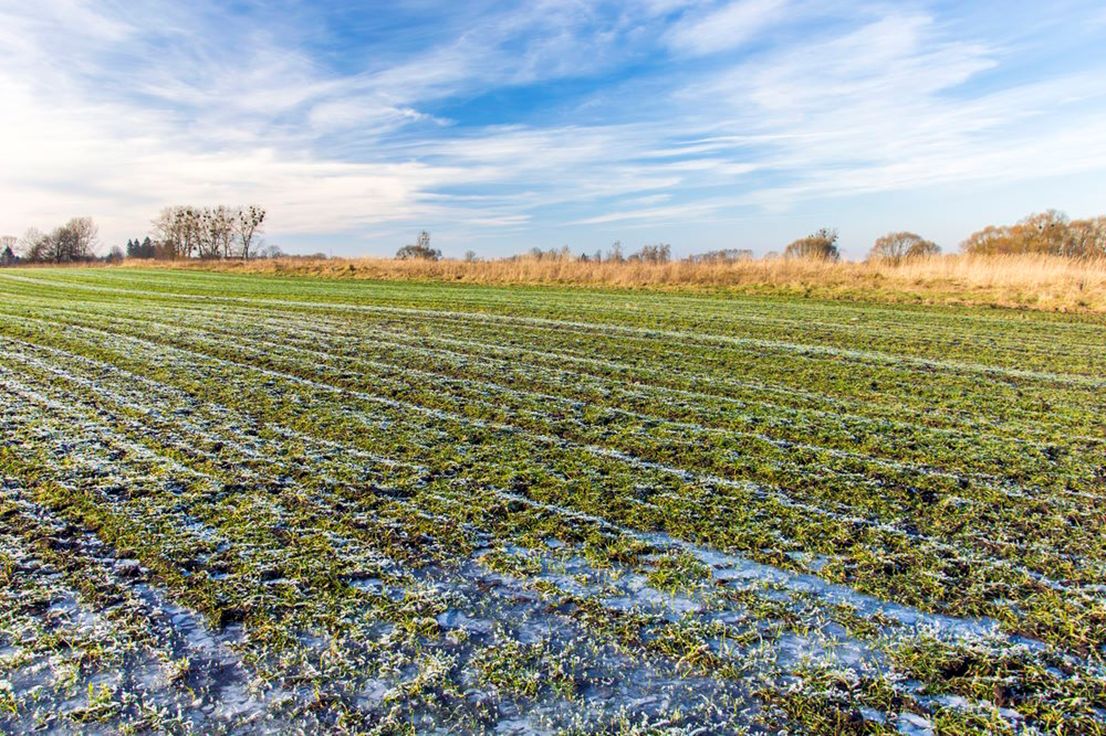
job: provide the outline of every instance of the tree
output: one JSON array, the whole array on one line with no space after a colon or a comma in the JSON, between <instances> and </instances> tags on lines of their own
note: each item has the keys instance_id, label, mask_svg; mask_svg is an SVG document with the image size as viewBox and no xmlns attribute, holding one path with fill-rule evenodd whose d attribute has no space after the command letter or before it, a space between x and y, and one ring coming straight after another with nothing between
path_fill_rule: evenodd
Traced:
<instances>
[{"instance_id":1,"label":"tree","mask_svg":"<svg viewBox=\"0 0 1106 736\"><path fill-rule=\"evenodd\" d=\"M98 229L89 217L76 217L46 235L34 229L29 230L23 237L23 246L24 254L28 261L38 262L64 263L91 260L94 256L94 248L96 243Z\"/></svg>"},{"instance_id":2,"label":"tree","mask_svg":"<svg viewBox=\"0 0 1106 736\"><path fill-rule=\"evenodd\" d=\"M477 259L477 255L475 251L471 250L467 250L464 255L464 259L466 263L474 263Z\"/></svg>"},{"instance_id":3,"label":"tree","mask_svg":"<svg viewBox=\"0 0 1106 736\"><path fill-rule=\"evenodd\" d=\"M753 257L753 251L749 249L742 249L730 248L704 252L688 256L687 261L694 263L730 263L751 260Z\"/></svg>"},{"instance_id":4,"label":"tree","mask_svg":"<svg viewBox=\"0 0 1106 736\"><path fill-rule=\"evenodd\" d=\"M231 250L234 239L236 226L236 213L225 205L219 205L214 208L205 211L206 217L207 232L210 239L208 244L210 257L221 258L230 258Z\"/></svg>"},{"instance_id":5,"label":"tree","mask_svg":"<svg viewBox=\"0 0 1106 736\"><path fill-rule=\"evenodd\" d=\"M788 245L784 252L784 257L835 261L839 260L840 256L837 246L838 235L836 229L822 228L813 234L795 241Z\"/></svg>"},{"instance_id":6,"label":"tree","mask_svg":"<svg viewBox=\"0 0 1106 736\"><path fill-rule=\"evenodd\" d=\"M267 212L263 208L251 205L239 210L236 214L235 225L243 259L249 260L251 247L254 242L255 237L259 234Z\"/></svg>"},{"instance_id":7,"label":"tree","mask_svg":"<svg viewBox=\"0 0 1106 736\"><path fill-rule=\"evenodd\" d=\"M186 251L195 245L194 232L186 233L188 216L184 211L191 208L173 207L166 207L159 214L152 224L157 238L156 250L158 255L165 260L174 260L180 257L186 257Z\"/></svg>"},{"instance_id":8,"label":"tree","mask_svg":"<svg viewBox=\"0 0 1106 736\"><path fill-rule=\"evenodd\" d=\"M442 255L440 251L430 247L430 234L425 230L420 232L415 244L406 245L399 249L396 254L396 258L401 260L420 259L436 261L440 259Z\"/></svg>"},{"instance_id":9,"label":"tree","mask_svg":"<svg viewBox=\"0 0 1106 736\"><path fill-rule=\"evenodd\" d=\"M32 227L27 230L21 237L19 243L19 250L24 260L32 263L36 263L45 261L46 246L46 236L37 229Z\"/></svg>"},{"instance_id":10,"label":"tree","mask_svg":"<svg viewBox=\"0 0 1106 736\"><path fill-rule=\"evenodd\" d=\"M18 239L14 236L0 236L0 244L4 247L0 255L0 266L9 266L18 263L18 257L13 249L17 245Z\"/></svg>"},{"instance_id":11,"label":"tree","mask_svg":"<svg viewBox=\"0 0 1106 736\"><path fill-rule=\"evenodd\" d=\"M1046 253L1058 255L1071 255L1068 243L1070 232L1070 220L1067 215L1054 209L1029 215L1020 222L1017 227L1018 234L1023 241L1025 252L1038 253Z\"/></svg>"},{"instance_id":12,"label":"tree","mask_svg":"<svg viewBox=\"0 0 1106 736\"><path fill-rule=\"evenodd\" d=\"M1036 253L1075 258L1094 257L1106 254L1106 218L1101 217L1072 221L1063 213L1055 210L1049 210L1027 216L1014 225L1002 226L988 226L974 233L960 245L963 251L972 254L1021 254Z\"/></svg>"},{"instance_id":13,"label":"tree","mask_svg":"<svg viewBox=\"0 0 1106 736\"><path fill-rule=\"evenodd\" d=\"M1093 218L1073 221L1069 225L1070 234L1071 252L1065 255L1089 257L1106 257L1106 215Z\"/></svg>"},{"instance_id":14,"label":"tree","mask_svg":"<svg viewBox=\"0 0 1106 736\"><path fill-rule=\"evenodd\" d=\"M671 257L671 247L669 244L662 243L654 245L644 245L639 252L630 256L627 260L661 264L669 262Z\"/></svg>"},{"instance_id":15,"label":"tree","mask_svg":"<svg viewBox=\"0 0 1106 736\"><path fill-rule=\"evenodd\" d=\"M912 232L904 231L889 233L877 239L869 253L869 259L882 261L897 265L906 260L935 255L940 253L940 247L933 243Z\"/></svg>"}]
</instances>

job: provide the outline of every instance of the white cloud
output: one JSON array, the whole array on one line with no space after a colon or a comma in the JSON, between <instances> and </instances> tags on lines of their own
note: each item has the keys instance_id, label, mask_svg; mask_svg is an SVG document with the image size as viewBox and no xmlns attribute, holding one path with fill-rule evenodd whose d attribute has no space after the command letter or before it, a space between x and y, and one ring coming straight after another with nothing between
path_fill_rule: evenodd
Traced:
<instances>
[{"instance_id":1,"label":"white cloud","mask_svg":"<svg viewBox=\"0 0 1106 736\"><path fill-rule=\"evenodd\" d=\"M707 13L686 16L668 32L667 41L674 50L693 55L703 55L736 48L745 44L759 33L784 18L789 5L788 0L737 0Z\"/></svg>"},{"instance_id":2,"label":"white cloud","mask_svg":"<svg viewBox=\"0 0 1106 736\"><path fill-rule=\"evenodd\" d=\"M739 64L681 93L687 106L711 104L732 134L715 136L697 145L700 151L724 151L728 145L756 145L761 168L777 172L790 182L765 186L740 199L773 207L809 196L893 190L964 180L1040 176L1042 172L1085 170L1103 166L1101 136L1094 138L1084 113L1071 106L1106 93L1106 84L1095 74L1070 74L1040 83L1016 85L989 92L968 92L962 86L998 65L1003 50L973 41L943 40L939 24L925 15L890 15L845 34L766 54Z\"/></svg>"}]
</instances>

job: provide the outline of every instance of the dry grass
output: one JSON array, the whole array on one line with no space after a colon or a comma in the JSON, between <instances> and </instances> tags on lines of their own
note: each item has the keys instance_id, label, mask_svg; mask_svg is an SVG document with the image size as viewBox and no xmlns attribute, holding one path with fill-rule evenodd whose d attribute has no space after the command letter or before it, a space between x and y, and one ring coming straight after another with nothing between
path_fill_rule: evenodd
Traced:
<instances>
[{"instance_id":1,"label":"dry grass","mask_svg":"<svg viewBox=\"0 0 1106 736\"><path fill-rule=\"evenodd\" d=\"M284 259L251 261L159 263L165 267L252 273L355 279L440 281L490 284L586 286L733 291L741 293L774 293L815 297L943 304L965 304L1050 310L1106 312L1106 260L1079 261L1049 256L985 256L949 255L923 259L898 266L886 263L831 262L786 259L754 260L732 263L696 264L680 261L666 264L612 263L524 259L469 262L446 260L436 262L381 259ZM137 261L127 265L149 266L149 262Z\"/></svg>"}]
</instances>

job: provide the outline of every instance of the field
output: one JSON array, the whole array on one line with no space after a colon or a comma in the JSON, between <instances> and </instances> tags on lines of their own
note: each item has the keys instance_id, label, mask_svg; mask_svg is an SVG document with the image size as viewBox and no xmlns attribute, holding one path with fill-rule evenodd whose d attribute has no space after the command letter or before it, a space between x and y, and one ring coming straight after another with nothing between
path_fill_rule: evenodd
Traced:
<instances>
[{"instance_id":1,"label":"field","mask_svg":"<svg viewBox=\"0 0 1106 736\"><path fill-rule=\"evenodd\" d=\"M342 280L150 269L19 269L0 274L0 731L71 733L906 733L1106 733L1106 322L1103 315L881 304L782 297Z\"/></svg>"}]
</instances>

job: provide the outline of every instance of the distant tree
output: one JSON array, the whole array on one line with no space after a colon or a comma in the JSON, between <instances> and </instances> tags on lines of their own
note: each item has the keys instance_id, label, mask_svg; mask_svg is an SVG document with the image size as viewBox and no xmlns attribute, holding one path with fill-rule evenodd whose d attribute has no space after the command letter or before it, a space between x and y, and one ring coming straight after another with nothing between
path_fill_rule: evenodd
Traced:
<instances>
[{"instance_id":1,"label":"distant tree","mask_svg":"<svg viewBox=\"0 0 1106 736\"><path fill-rule=\"evenodd\" d=\"M238 255L248 259L254 254L267 212L256 204L241 208L219 205L214 207L200 208L189 206L165 207L153 222L157 241L148 257L170 259L198 257L202 259L227 258Z\"/></svg>"},{"instance_id":2,"label":"distant tree","mask_svg":"<svg viewBox=\"0 0 1106 736\"><path fill-rule=\"evenodd\" d=\"M19 252L24 260L33 263L38 263L46 261L47 237L37 229L37 228L30 228L20 237L18 246Z\"/></svg>"},{"instance_id":3,"label":"distant tree","mask_svg":"<svg viewBox=\"0 0 1106 736\"><path fill-rule=\"evenodd\" d=\"M1073 255L1069 251L1068 243L1070 231L1070 220L1067 215L1056 210L1052 209L1044 212L1033 214L1023 219L1019 224L1018 228L1025 243L1026 252L1047 253L1058 255Z\"/></svg>"},{"instance_id":4,"label":"distant tree","mask_svg":"<svg viewBox=\"0 0 1106 736\"><path fill-rule=\"evenodd\" d=\"M799 258L834 261L839 260L840 256L837 245L838 235L836 229L822 228L811 235L793 242L787 246L784 252L784 258Z\"/></svg>"},{"instance_id":5,"label":"distant tree","mask_svg":"<svg viewBox=\"0 0 1106 736\"><path fill-rule=\"evenodd\" d=\"M415 244L406 245L399 249L396 254L396 258L402 260L420 259L436 261L440 259L442 255L440 251L430 247L430 234L426 231L421 231Z\"/></svg>"},{"instance_id":6,"label":"distant tree","mask_svg":"<svg viewBox=\"0 0 1106 736\"><path fill-rule=\"evenodd\" d=\"M255 237L260 233L267 212L262 208L255 205L250 205L237 211L235 219L235 225L241 253L243 259L248 260L251 254L251 246L256 243Z\"/></svg>"},{"instance_id":7,"label":"distant tree","mask_svg":"<svg viewBox=\"0 0 1106 736\"><path fill-rule=\"evenodd\" d=\"M1064 255L1090 257L1106 257L1106 215L1087 219L1072 221L1069 226L1069 235L1070 251Z\"/></svg>"},{"instance_id":8,"label":"distant tree","mask_svg":"<svg viewBox=\"0 0 1106 736\"><path fill-rule=\"evenodd\" d=\"M95 257L95 249L98 239L98 228L90 217L78 217L70 220L63 228L68 238L66 257L71 261L78 261L89 260Z\"/></svg>"},{"instance_id":9,"label":"distant tree","mask_svg":"<svg viewBox=\"0 0 1106 736\"><path fill-rule=\"evenodd\" d=\"M882 261L894 264L898 264L907 260L939 254L941 249L934 243L923 238L915 233L903 231L889 233L877 239L869 253L869 259Z\"/></svg>"},{"instance_id":10,"label":"distant tree","mask_svg":"<svg viewBox=\"0 0 1106 736\"><path fill-rule=\"evenodd\" d=\"M65 263L91 260L94 256L94 250L97 239L97 227L89 217L77 217L47 234L43 234L32 228L23 236L22 245L25 258L31 262Z\"/></svg>"},{"instance_id":11,"label":"distant tree","mask_svg":"<svg viewBox=\"0 0 1106 736\"><path fill-rule=\"evenodd\" d=\"M988 226L974 233L960 245L963 251L972 254L1018 254L1037 253L1076 258L1093 257L1106 255L1106 216L1072 221L1063 213L1053 209L1027 216L1014 225L1000 226Z\"/></svg>"},{"instance_id":12,"label":"distant tree","mask_svg":"<svg viewBox=\"0 0 1106 736\"><path fill-rule=\"evenodd\" d=\"M157 241L155 248L155 256L164 260L173 260L190 257L193 250L197 246L198 232L193 209L188 207L165 207L152 222Z\"/></svg>"},{"instance_id":13,"label":"distant tree","mask_svg":"<svg viewBox=\"0 0 1106 736\"><path fill-rule=\"evenodd\" d=\"M0 238L0 242L3 246L3 250L0 254L0 266L8 266L15 265L18 261L18 257L14 251L14 247L17 242L17 238L13 236L4 236Z\"/></svg>"},{"instance_id":14,"label":"distant tree","mask_svg":"<svg viewBox=\"0 0 1106 736\"><path fill-rule=\"evenodd\" d=\"M237 217L235 211L224 205L219 205L206 211L206 220L211 257L228 259L232 253L232 248L234 241Z\"/></svg>"},{"instance_id":15,"label":"distant tree","mask_svg":"<svg viewBox=\"0 0 1106 736\"><path fill-rule=\"evenodd\" d=\"M624 257L622 251L622 246L621 241L615 240L608 251L606 259L607 261L619 263L624 261Z\"/></svg>"},{"instance_id":16,"label":"distant tree","mask_svg":"<svg viewBox=\"0 0 1106 736\"><path fill-rule=\"evenodd\" d=\"M107 263L118 263L123 261L125 257L125 254L122 248L117 245L111 247L110 251L104 259Z\"/></svg>"},{"instance_id":17,"label":"distant tree","mask_svg":"<svg viewBox=\"0 0 1106 736\"><path fill-rule=\"evenodd\" d=\"M740 249L732 248L705 252L688 256L687 261L694 263L728 263L753 259L753 251L748 249Z\"/></svg>"},{"instance_id":18,"label":"distant tree","mask_svg":"<svg viewBox=\"0 0 1106 736\"><path fill-rule=\"evenodd\" d=\"M641 250L628 257L629 261L652 263L666 263L670 261L671 255L671 247L669 244L661 243L654 245L644 245Z\"/></svg>"},{"instance_id":19,"label":"distant tree","mask_svg":"<svg viewBox=\"0 0 1106 736\"><path fill-rule=\"evenodd\" d=\"M476 262L477 258L475 251L471 250L467 250L464 255L465 262L470 263Z\"/></svg>"}]
</instances>

